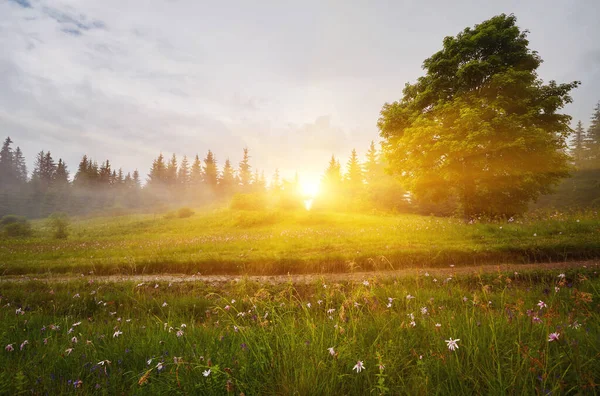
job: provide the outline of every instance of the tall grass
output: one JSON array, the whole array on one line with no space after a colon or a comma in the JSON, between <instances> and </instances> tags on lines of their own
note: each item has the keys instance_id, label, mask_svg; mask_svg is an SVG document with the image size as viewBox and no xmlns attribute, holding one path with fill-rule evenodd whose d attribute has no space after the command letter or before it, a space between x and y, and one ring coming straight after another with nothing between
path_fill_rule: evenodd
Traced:
<instances>
[{"instance_id":1,"label":"tall grass","mask_svg":"<svg viewBox=\"0 0 600 396\"><path fill-rule=\"evenodd\" d=\"M209 212L200 212L189 218L137 215L108 218L76 219L71 223L68 240L55 240L44 222L34 222L34 237L0 240L0 270L2 274L51 273L88 273L92 271L97 274L136 273L268 274L344 272L351 268L363 270L392 269L425 266L468 265L509 262L522 263L588 259L600 256L600 218L594 212L568 216L559 214L545 217L467 224L458 219L429 217L413 215L370 215L297 211L293 212L277 212L217 210Z\"/></svg>"},{"instance_id":2,"label":"tall grass","mask_svg":"<svg viewBox=\"0 0 600 396\"><path fill-rule=\"evenodd\" d=\"M222 284L186 283L99 283L88 277L65 283L34 282L2 284L0 318L0 394L34 393L161 394L368 394L558 394L594 393L600 378L600 322L598 301L600 281L594 268L566 272L564 279L559 273L541 272L442 277L415 271L414 276L386 279L372 277L356 283L329 283L326 278L309 285L282 284L269 286L244 280ZM458 338L458 349L451 351L445 341ZM352 369L360 360L366 368L360 372ZM550 333L560 333L557 341L548 341ZM9 344L14 350L3 350Z\"/></svg>"}]
</instances>

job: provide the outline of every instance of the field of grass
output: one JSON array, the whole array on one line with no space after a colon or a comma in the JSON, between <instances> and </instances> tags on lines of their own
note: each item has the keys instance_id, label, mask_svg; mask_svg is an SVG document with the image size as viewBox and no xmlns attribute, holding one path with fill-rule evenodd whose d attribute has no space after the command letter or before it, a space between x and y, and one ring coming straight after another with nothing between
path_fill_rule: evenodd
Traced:
<instances>
[{"instance_id":1,"label":"field of grass","mask_svg":"<svg viewBox=\"0 0 600 396\"><path fill-rule=\"evenodd\" d=\"M560 214L505 221L465 223L461 219L429 217L414 215L376 215L312 212L254 212L222 209L197 213L190 218L166 218L163 214L73 219L68 240L54 240L44 220L33 222L34 236L26 239L0 239L0 273L5 275L50 273L141 274L166 273L251 274L320 273L454 265L476 265L488 263L523 263L574 260L600 257L600 216L595 212L568 216Z\"/></svg>"},{"instance_id":2,"label":"field of grass","mask_svg":"<svg viewBox=\"0 0 600 396\"><path fill-rule=\"evenodd\" d=\"M416 270L411 277L379 279L374 275L359 282L329 283L326 278L309 285L280 284L267 286L245 280L223 284L189 283L101 283L88 276L65 283L35 282L2 282L0 301L0 394L32 393L37 394L305 394L592 394L600 382L600 317L598 268L581 269L562 273L550 271L440 277L435 271ZM456 339L457 349L449 348Z\"/></svg>"}]
</instances>

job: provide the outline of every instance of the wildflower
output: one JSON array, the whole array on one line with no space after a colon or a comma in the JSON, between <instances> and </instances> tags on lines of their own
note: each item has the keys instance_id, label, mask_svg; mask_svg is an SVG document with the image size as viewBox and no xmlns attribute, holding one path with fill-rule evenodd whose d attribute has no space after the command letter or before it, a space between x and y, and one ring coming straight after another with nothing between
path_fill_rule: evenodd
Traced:
<instances>
[{"instance_id":1,"label":"wildflower","mask_svg":"<svg viewBox=\"0 0 600 396\"><path fill-rule=\"evenodd\" d=\"M152 362L153 358L151 358L147 360L147 365L149 366Z\"/></svg>"},{"instance_id":2,"label":"wildflower","mask_svg":"<svg viewBox=\"0 0 600 396\"><path fill-rule=\"evenodd\" d=\"M76 338L75 336L71 338L71 342L73 343L77 343L78 341L77 336Z\"/></svg>"},{"instance_id":3,"label":"wildflower","mask_svg":"<svg viewBox=\"0 0 600 396\"><path fill-rule=\"evenodd\" d=\"M335 356L335 352L333 347L331 347L327 349L329 352L331 356Z\"/></svg>"},{"instance_id":4,"label":"wildflower","mask_svg":"<svg viewBox=\"0 0 600 396\"><path fill-rule=\"evenodd\" d=\"M409 294L406 296L407 301L408 300L410 300L415 298L415 297Z\"/></svg>"},{"instance_id":5,"label":"wildflower","mask_svg":"<svg viewBox=\"0 0 600 396\"><path fill-rule=\"evenodd\" d=\"M559 287L555 287L555 293L557 293L561 290L560 289Z\"/></svg>"},{"instance_id":6,"label":"wildflower","mask_svg":"<svg viewBox=\"0 0 600 396\"><path fill-rule=\"evenodd\" d=\"M223 308L227 311L229 311L231 307L228 305L227 305Z\"/></svg>"},{"instance_id":7,"label":"wildflower","mask_svg":"<svg viewBox=\"0 0 600 396\"><path fill-rule=\"evenodd\" d=\"M319 300L317 301L318 305L322 305L323 301L324 300Z\"/></svg>"},{"instance_id":8,"label":"wildflower","mask_svg":"<svg viewBox=\"0 0 600 396\"><path fill-rule=\"evenodd\" d=\"M105 366L103 365L108 364L112 363L108 360L103 360L97 363L97 365Z\"/></svg>"},{"instance_id":9,"label":"wildflower","mask_svg":"<svg viewBox=\"0 0 600 396\"><path fill-rule=\"evenodd\" d=\"M168 304L165 302L163 302L162 307L166 307Z\"/></svg>"},{"instance_id":10,"label":"wildflower","mask_svg":"<svg viewBox=\"0 0 600 396\"><path fill-rule=\"evenodd\" d=\"M310 302L306 304L308 308L312 308L310 307L312 306Z\"/></svg>"},{"instance_id":11,"label":"wildflower","mask_svg":"<svg viewBox=\"0 0 600 396\"><path fill-rule=\"evenodd\" d=\"M436 327L438 328L442 326L441 325L440 323L436 323L435 326Z\"/></svg>"},{"instance_id":12,"label":"wildflower","mask_svg":"<svg viewBox=\"0 0 600 396\"><path fill-rule=\"evenodd\" d=\"M65 353L68 355L66 356L70 355L73 350L73 348L69 348L65 350Z\"/></svg>"},{"instance_id":13,"label":"wildflower","mask_svg":"<svg viewBox=\"0 0 600 396\"><path fill-rule=\"evenodd\" d=\"M82 322L77 322L73 324L72 327L76 327L80 325L81 323Z\"/></svg>"},{"instance_id":14,"label":"wildflower","mask_svg":"<svg viewBox=\"0 0 600 396\"><path fill-rule=\"evenodd\" d=\"M416 322L415 321L411 321L410 324L412 327L416 327Z\"/></svg>"},{"instance_id":15,"label":"wildflower","mask_svg":"<svg viewBox=\"0 0 600 396\"><path fill-rule=\"evenodd\" d=\"M113 338L119 337L122 333L123 335L122 331L118 330L113 334Z\"/></svg>"},{"instance_id":16,"label":"wildflower","mask_svg":"<svg viewBox=\"0 0 600 396\"><path fill-rule=\"evenodd\" d=\"M437 283L437 279L435 278L434 277L433 282Z\"/></svg>"},{"instance_id":17,"label":"wildflower","mask_svg":"<svg viewBox=\"0 0 600 396\"><path fill-rule=\"evenodd\" d=\"M82 380L78 380L74 382L73 385L76 388L80 388L82 386L83 382Z\"/></svg>"},{"instance_id":18,"label":"wildflower","mask_svg":"<svg viewBox=\"0 0 600 396\"><path fill-rule=\"evenodd\" d=\"M447 344L449 350L454 351L454 350L459 348L457 344L458 341L460 341L460 339L455 339L454 341L451 337L449 340L445 340L445 341Z\"/></svg>"},{"instance_id":19,"label":"wildflower","mask_svg":"<svg viewBox=\"0 0 600 396\"><path fill-rule=\"evenodd\" d=\"M178 330L176 334L177 337L182 337L184 334L185 333L181 330Z\"/></svg>"},{"instance_id":20,"label":"wildflower","mask_svg":"<svg viewBox=\"0 0 600 396\"><path fill-rule=\"evenodd\" d=\"M11 352L15 350L14 349L13 344L9 344L7 345L6 345L5 349L7 352Z\"/></svg>"},{"instance_id":21,"label":"wildflower","mask_svg":"<svg viewBox=\"0 0 600 396\"><path fill-rule=\"evenodd\" d=\"M568 326L575 329L576 329L576 330L580 328L581 326L581 324L576 321L572 324Z\"/></svg>"},{"instance_id":22,"label":"wildflower","mask_svg":"<svg viewBox=\"0 0 600 396\"><path fill-rule=\"evenodd\" d=\"M414 320L414 314L412 313L407 314L407 316L412 320Z\"/></svg>"},{"instance_id":23,"label":"wildflower","mask_svg":"<svg viewBox=\"0 0 600 396\"><path fill-rule=\"evenodd\" d=\"M420 310L420 312L424 315L425 315L429 312L428 311L426 307L422 307Z\"/></svg>"},{"instance_id":24,"label":"wildflower","mask_svg":"<svg viewBox=\"0 0 600 396\"><path fill-rule=\"evenodd\" d=\"M73 332L74 330L75 329L71 327L68 331L67 334L69 334Z\"/></svg>"},{"instance_id":25,"label":"wildflower","mask_svg":"<svg viewBox=\"0 0 600 396\"><path fill-rule=\"evenodd\" d=\"M236 300L234 299L232 299L231 302L231 304L235 304Z\"/></svg>"},{"instance_id":26,"label":"wildflower","mask_svg":"<svg viewBox=\"0 0 600 396\"><path fill-rule=\"evenodd\" d=\"M209 370L202 371L204 372L202 373L204 377L208 377L211 373L211 369L207 369Z\"/></svg>"},{"instance_id":27,"label":"wildflower","mask_svg":"<svg viewBox=\"0 0 600 396\"><path fill-rule=\"evenodd\" d=\"M358 374L359 373L364 369L365 369L365 367L362 361L359 360L355 366L354 365L353 370L356 370Z\"/></svg>"},{"instance_id":28,"label":"wildflower","mask_svg":"<svg viewBox=\"0 0 600 396\"><path fill-rule=\"evenodd\" d=\"M29 344L28 340L26 340L20 345L20 349L21 351L23 350L25 346Z\"/></svg>"},{"instance_id":29,"label":"wildflower","mask_svg":"<svg viewBox=\"0 0 600 396\"><path fill-rule=\"evenodd\" d=\"M383 371L385 369L385 365L381 363L379 363L378 367L380 371Z\"/></svg>"},{"instance_id":30,"label":"wildflower","mask_svg":"<svg viewBox=\"0 0 600 396\"><path fill-rule=\"evenodd\" d=\"M391 303L387 303L386 306L387 308L391 308L392 306L392 304Z\"/></svg>"},{"instance_id":31,"label":"wildflower","mask_svg":"<svg viewBox=\"0 0 600 396\"><path fill-rule=\"evenodd\" d=\"M24 310L23 312L22 308L19 308L15 310L15 314L17 315L21 314L19 315L24 315Z\"/></svg>"},{"instance_id":32,"label":"wildflower","mask_svg":"<svg viewBox=\"0 0 600 396\"><path fill-rule=\"evenodd\" d=\"M465 296L463 296L462 300L463 302L467 302L468 300L469 299Z\"/></svg>"},{"instance_id":33,"label":"wildflower","mask_svg":"<svg viewBox=\"0 0 600 396\"><path fill-rule=\"evenodd\" d=\"M144 285L143 281L142 283L137 284L136 288L137 286L138 288Z\"/></svg>"},{"instance_id":34,"label":"wildflower","mask_svg":"<svg viewBox=\"0 0 600 396\"><path fill-rule=\"evenodd\" d=\"M80 298L80 297L79 293L78 293L74 295L73 298Z\"/></svg>"},{"instance_id":35,"label":"wildflower","mask_svg":"<svg viewBox=\"0 0 600 396\"><path fill-rule=\"evenodd\" d=\"M154 287L155 289L159 288L159 285L157 284L156 283Z\"/></svg>"},{"instance_id":36,"label":"wildflower","mask_svg":"<svg viewBox=\"0 0 600 396\"><path fill-rule=\"evenodd\" d=\"M538 304L536 305L538 305L540 309L547 308L547 304L545 303L541 300L540 300Z\"/></svg>"},{"instance_id":37,"label":"wildflower","mask_svg":"<svg viewBox=\"0 0 600 396\"><path fill-rule=\"evenodd\" d=\"M538 316L534 316L532 319L532 322L535 323L543 323L543 322Z\"/></svg>"},{"instance_id":38,"label":"wildflower","mask_svg":"<svg viewBox=\"0 0 600 396\"><path fill-rule=\"evenodd\" d=\"M239 331L239 328L238 327L234 325L233 328L234 326L234 331L237 332Z\"/></svg>"},{"instance_id":39,"label":"wildflower","mask_svg":"<svg viewBox=\"0 0 600 396\"><path fill-rule=\"evenodd\" d=\"M180 327L182 329L184 329L188 326L185 324L181 324Z\"/></svg>"},{"instance_id":40,"label":"wildflower","mask_svg":"<svg viewBox=\"0 0 600 396\"><path fill-rule=\"evenodd\" d=\"M427 277L429 277L430 276L428 272L425 272L424 276Z\"/></svg>"},{"instance_id":41,"label":"wildflower","mask_svg":"<svg viewBox=\"0 0 600 396\"><path fill-rule=\"evenodd\" d=\"M537 235L537 233L534 233L533 236L536 237Z\"/></svg>"},{"instance_id":42,"label":"wildflower","mask_svg":"<svg viewBox=\"0 0 600 396\"><path fill-rule=\"evenodd\" d=\"M367 280L365 280L362 282L364 286L369 286L369 281Z\"/></svg>"},{"instance_id":43,"label":"wildflower","mask_svg":"<svg viewBox=\"0 0 600 396\"><path fill-rule=\"evenodd\" d=\"M323 288L326 289L327 287L327 285L325 284L323 284Z\"/></svg>"},{"instance_id":44,"label":"wildflower","mask_svg":"<svg viewBox=\"0 0 600 396\"><path fill-rule=\"evenodd\" d=\"M159 372L163 370L163 364L164 363L160 362L156 365L156 368Z\"/></svg>"},{"instance_id":45,"label":"wildflower","mask_svg":"<svg viewBox=\"0 0 600 396\"><path fill-rule=\"evenodd\" d=\"M331 308L327 310L327 314L331 314L336 311L335 310L334 308L333 308Z\"/></svg>"},{"instance_id":46,"label":"wildflower","mask_svg":"<svg viewBox=\"0 0 600 396\"><path fill-rule=\"evenodd\" d=\"M557 277L561 279L563 279L567 276L563 273L560 273Z\"/></svg>"},{"instance_id":47,"label":"wildflower","mask_svg":"<svg viewBox=\"0 0 600 396\"><path fill-rule=\"evenodd\" d=\"M361 305L357 302L354 302L354 307L357 308Z\"/></svg>"},{"instance_id":48,"label":"wildflower","mask_svg":"<svg viewBox=\"0 0 600 396\"><path fill-rule=\"evenodd\" d=\"M550 333L548 337L548 342L557 341L559 340L560 333L554 332L555 333Z\"/></svg>"},{"instance_id":49,"label":"wildflower","mask_svg":"<svg viewBox=\"0 0 600 396\"><path fill-rule=\"evenodd\" d=\"M47 345L48 341L48 338L44 338L43 341L44 345Z\"/></svg>"}]
</instances>

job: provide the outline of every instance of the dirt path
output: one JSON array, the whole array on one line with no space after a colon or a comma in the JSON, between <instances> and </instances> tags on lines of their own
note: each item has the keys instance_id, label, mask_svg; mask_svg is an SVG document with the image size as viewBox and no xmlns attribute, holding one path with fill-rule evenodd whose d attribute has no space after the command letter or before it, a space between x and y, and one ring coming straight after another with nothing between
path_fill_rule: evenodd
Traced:
<instances>
[{"instance_id":1,"label":"dirt path","mask_svg":"<svg viewBox=\"0 0 600 396\"><path fill-rule=\"evenodd\" d=\"M340 273L308 274L263 276L252 275L248 276L235 275L167 274L137 275L121 275L99 276L94 275L66 276L62 275L22 276L0 276L0 284L4 282L23 282L32 281L55 282L66 282L78 279L92 280L96 282L134 282L138 283L153 282L200 282L215 283L238 282L243 279L269 284L285 283L291 281L297 284L308 284L322 278L330 282L349 281L360 281L371 278L400 277L428 273L434 277L446 277L450 275L489 273L501 271L520 272L535 270L557 270L562 269L585 268L591 269L600 267L600 260L590 260L586 261L579 261L527 264L510 264L439 268L414 268L391 271Z\"/></svg>"}]
</instances>

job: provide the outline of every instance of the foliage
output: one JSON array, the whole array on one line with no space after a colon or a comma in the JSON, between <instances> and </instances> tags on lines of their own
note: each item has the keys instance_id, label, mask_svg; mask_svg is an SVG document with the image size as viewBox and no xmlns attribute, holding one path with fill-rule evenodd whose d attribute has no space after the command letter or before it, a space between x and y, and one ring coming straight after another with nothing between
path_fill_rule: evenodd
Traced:
<instances>
[{"instance_id":1,"label":"foliage","mask_svg":"<svg viewBox=\"0 0 600 396\"><path fill-rule=\"evenodd\" d=\"M36 394L273 394L335 394L362 395L386 392L390 394L593 394L600 379L600 361L597 357L600 332L599 297L600 280L593 269L464 275L447 271L417 271L405 277L362 277L346 282L325 277L304 283L266 284L242 278L239 282L179 282L175 279L115 283L101 282L92 276L65 282L32 281L3 283L0 313L0 388L4 394L17 394L21 391ZM448 339L459 339L455 351L448 348ZM362 371L353 370L359 360L365 365Z\"/></svg>"},{"instance_id":2,"label":"foliage","mask_svg":"<svg viewBox=\"0 0 600 396\"><path fill-rule=\"evenodd\" d=\"M0 221L0 231L7 237L28 237L32 235L32 228L30 224L25 217L13 215L4 215Z\"/></svg>"},{"instance_id":3,"label":"foliage","mask_svg":"<svg viewBox=\"0 0 600 396\"><path fill-rule=\"evenodd\" d=\"M50 215L47 220L49 228L52 230L53 237L57 239L65 239L68 237L70 220L67 214L62 212L57 212Z\"/></svg>"},{"instance_id":4,"label":"foliage","mask_svg":"<svg viewBox=\"0 0 600 396\"><path fill-rule=\"evenodd\" d=\"M234 210L240 210L261 211L267 209L267 200L264 194L256 193L237 193L233 195L230 204L230 208Z\"/></svg>"},{"instance_id":5,"label":"foliage","mask_svg":"<svg viewBox=\"0 0 600 396\"><path fill-rule=\"evenodd\" d=\"M188 218L194 215L195 212L190 208L188 207L182 207L184 208L180 208L177 212L177 217L180 218Z\"/></svg>"},{"instance_id":6,"label":"foliage","mask_svg":"<svg viewBox=\"0 0 600 396\"><path fill-rule=\"evenodd\" d=\"M509 216L524 212L529 201L534 200L541 194L550 192L552 186L568 175L568 156L564 151L568 134L570 117L556 112L572 100L568 93L579 83L558 84L553 81L546 85L537 77L536 71L542 61L537 53L529 49L526 33L517 27L515 17L502 14L444 40L443 49L424 61L425 76L419 78L415 84L406 84L401 101L383 105L378 125L391 166L416 198L426 196L436 201L445 200L453 196L459 200L463 214L470 218L478 214Z\"/></svg>"}]
</instances>

